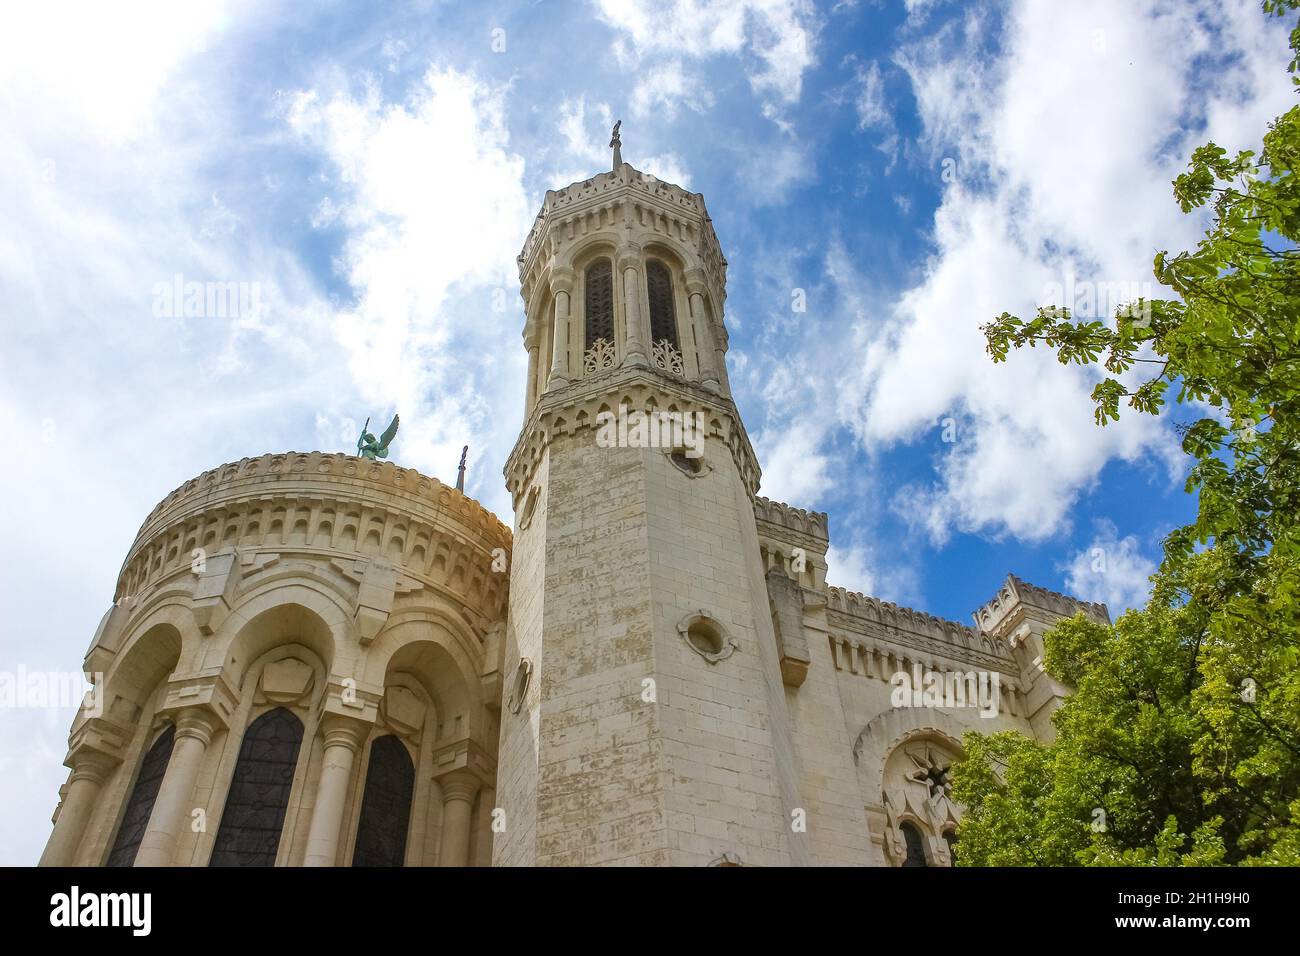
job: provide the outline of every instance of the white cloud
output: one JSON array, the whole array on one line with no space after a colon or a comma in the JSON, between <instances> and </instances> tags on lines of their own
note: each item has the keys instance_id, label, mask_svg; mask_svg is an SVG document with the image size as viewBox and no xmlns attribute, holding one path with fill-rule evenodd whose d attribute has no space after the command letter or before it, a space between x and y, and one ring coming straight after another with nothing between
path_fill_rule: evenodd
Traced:
<instances>
[{"instance_id":1,"label":"white cloud","mask_svg":"<svg viewBox=\"0 0 1300 956\"><path fill-rule=\"evenodd\" d=\"M27 135L56 136L62 123L74 118L80 130L102 140L121 141L148 134L155 114L153 108L169 77L187 59L203 53L214 34L228 21L233 4L222 0L174 3L169 0L143 0L127 9L90 0L49 0L43 3L14 5L5 10L4 30L0 30L0 85L19 102L41 102L47 109L21 117Z\"/></svg>"},{"instance_id":2,"label":"white cloud","mask_svg":"<svg viewBox=\"0 0 1300 956\"><path fill-rule=\"evenodd\" d=\"M395 408L403 414L402 451L404 462L432 473L445 473L467 441L479 458L487 447L493 460L504 460L515 435L524 350L510 348L522 327L513 256L530 224L529 204L522 184L524 160L509 151L502 91L483 84L472 75L436 66L404 104L386 103L372 82L360 90L302 91L293 97L285 118L291 128L321 150L338 173L339 195L329 198L350 233L340 261L344 275L356 294L355 305L336 314L336 334L348 357L352 377L377 413ZM487 481L487 505L509 510L498 482ZM482 360L469 365L459 357L469 352Z\"/></svg>"},{"instance_id":3,"label":"white cloud","mask_svg":"<svg viewBox=\"0 0 1300 956\"><path fill-rule=\"evenodd\" d=\"M674 117L680 103L697 112L703 112L713 106L714 98L708 88L697 75L688 75L680 59L670 59L638 70L638 79L631 98L630 105L634 116L643 117L658 113L669 119Z\"/></svg>"},{"instance_id":4,"label":"white cloud","mask_svg":"<svg viewBox=\"0 0 1300 956\"><path fill-rule=\"evenodd\" d=\"M861 129L877 127L888 131L894 129L893 116L886 102L881 71L878 63L873 61L867 68L858 67L856 78L860 86L855 103Z\"/></svg>"},{"instance_id":5,"label":"white cloud","mask_svg":"<svg viewBox=\"0 0 1300 956\"><path fill-rule=\"evenodd\" d=\"M1065 567L1067 592L1083 600L1107 604L1113 621L1126 609L1144 607L1149 595L1149 578L1156 570L1155 564L1142 554L1137 539L1131 535L1120 538L1113 522L1104 519L1094 522L1094 537L1086 549L1076 554Z\"/></svg>"},{"instance_id":6,"label":"white cloud","mask_svg":"<svg viewBox=\"0 0 1300 956\"><path fill-rule=\"evenodd\" d=\"M841 587L848 591L873 596L877 596L877 574L863 548L842 548L832 544L827 551L827 583L833 586Z\"/></svg>"},{"instance_id":7,"label":"white cloud","mask_svg":"<svg viewBox=\"0 0 1300 956\"><path fill-rule=\"evenodd\" d=\"M902 605L917 596L917 583L914 569L898 560L896 553L885 560L873 547L859 544L839 545L831 544L826 555L827 567L826 581L830 585Z\"/></svg>"},{"instance_id":8,"label":"white cloud","mask_svg":"<svg viewBox=\"0 0 1300 956\"><path fill-rule=\"evenodd\" d=\"M899 503L940 542L953 530L1007 532L1026 539L1041 539L1067 526L1070 506L1112 459L1132 461L1154 454L1172 468L1182 464L1170 435L1153 419L1132 415L1103 429L1091 425L1091 373L1061 366L1040 350L996 366L986 357L978 327L1003 311L1030 312L1051 282L1064 283L1067 272L1085 281L1135 284L1149 280L1154 249L1191 246L1198 224L1179 213L1168 188L1193 146L1206 139L1254 135L1288 105L1289 89L1280 68L1285 62L1285 30L1256 16L1227 16L1217 52L1243 49L1247 58L1266 57L1277 65L1270 83L1241 67L1207 77L1194 58L1208 47L1199 9L1116 2L1075 7L1024 1L1008 12L1002 59L991 63L980 41L990 19L977 7L964 22L902 51L895 59L911 78L932 159L953 157L960 179L948 186L934 219L934 250L922 282L902 295L884 321L861 326L862 360L855 389L863 398L851 417L864 446L915 440L944 415L958 415L968 424L960 441L942 450L934 486L908 489ZM1183 131L1186 113L1206 112L1212 124L1208 131ZM1222 119L1225 96L1250 120ZM1212 86L1208 102L1188 90Z\"/></svg>"},{"instance_id":9,"label":"white cloud","mask_svg":"<svg viewBox=\"0 0 1300 956\"><path fill-rule=\"evenodd\" d=\"M683 57L702 59L720 55L748 56L747 77L755 93L786 106L799 100L804 72L814 64L815 10L806 0L724 0L710 3L697 0L599 0L601 16L610 25L626 33L630 42L617 45L626 68L650 69L647 80L651 92L635 94L644 104L656 97L678 99L698 108L708 90L697 84L677 87L670 74L657 76L645 61L677 62Z\"/></svg>"},{"instance_id":10,"label":"white cloud","mask_svg":"<svg viewBox=\"0 0 1300 956\"><path fill-rule=\"evenodd\" d=\"M815 501L832 486L829 456L821 447L826 428L825 419L801 418L765 429L754 437L754 443L763 468L762 495L777 500L794 503Z\"/></svg>"}]
</instances>

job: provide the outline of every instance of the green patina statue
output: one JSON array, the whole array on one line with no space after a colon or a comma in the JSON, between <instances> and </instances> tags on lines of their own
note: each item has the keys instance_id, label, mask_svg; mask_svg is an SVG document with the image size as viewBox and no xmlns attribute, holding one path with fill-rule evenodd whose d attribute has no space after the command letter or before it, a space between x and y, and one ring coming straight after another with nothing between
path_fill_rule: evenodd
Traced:
<instances>
[{"instance_id":1,"label":"green patina statue","mask_svg":"<svg viewBox=\"0 0 1300 956\"><path fill-rule=\"evenodd\" d=\"M398 430L399 424L399 417L396 413L391 423L377 439L368 431L369 419L368 417L357 444L357 452L358 456L369 459L380 459L387 458L390 445Z\"/></svg>"}]
</instances>

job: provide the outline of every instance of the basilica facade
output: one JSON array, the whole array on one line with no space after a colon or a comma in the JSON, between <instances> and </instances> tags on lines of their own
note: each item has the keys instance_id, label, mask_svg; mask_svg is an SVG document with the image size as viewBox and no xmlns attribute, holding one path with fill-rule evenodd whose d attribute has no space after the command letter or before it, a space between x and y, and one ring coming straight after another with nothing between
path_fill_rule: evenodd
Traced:
<instances>
[{"instance_id":1,"label":"basilica facade","mask_svg":"<svg viewBox=\"0 0 1300 956\"><path fill-rule=\"evenodd\" d=\"M612 170L548 194L518 258L528 365L522 430L503 471L515 507L512 530L461 491L393 462L321 452L264 454L208 470L166 496L140 527L83 664L97 688L71 727L67 777L41 864L99 866L952 865L960 813L947 777L965 731L1015 731L1048 741L1052 714L1068 690L1043 668L1043 634L1057 619L1080 612L1107 621L1107 610L1010 578L969 623L950 622L827 583L828 516L760 496L760 467L729 391L724 316L727 265L702 197L637 171L616 152Z\"/></svg>"}]
</instances>

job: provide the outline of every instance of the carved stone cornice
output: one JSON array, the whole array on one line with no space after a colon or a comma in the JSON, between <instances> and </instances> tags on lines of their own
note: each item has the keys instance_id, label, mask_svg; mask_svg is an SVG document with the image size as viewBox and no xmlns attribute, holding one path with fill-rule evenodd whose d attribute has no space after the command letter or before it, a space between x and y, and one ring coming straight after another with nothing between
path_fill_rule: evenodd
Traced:
<instances>
[{"instance_id":1,"label":"carved stone cornice","mask_svg":"<svg viewBox=\"0 0 1300 956\"><path fill-rule=\"evenodd\" d=\"M170 494L146 520L120 573L115 598L145 596L164 581L191 575L192 553L197 547L205 551L203 562L192 573L196 619L205 633L216 629L230 609L234 589L281 554L286 561L299 554L325 560L387 560L419 581L473 603L477 612L493 619L505 611L509 576L492 571L499 548L508 563L512 535L507 527L475 501L433 479L389 463L315 452L262 456L208 471Z\"/></svg>"},{"instance_id":2,"label":"carved stone cornice","mask_svg":"<svg viewBox=\"0 0 1300 956\"><path fill-rule=\"evenodd\" d=\"M948 670L947 662L973 669L999 673L1016 682L1021 678L1020 670L1012 658L902 632L892 632L876 627L863 627L862 623L832 611L828 616L833 662L838 670L856 671L857 661L865 654L873 653L882 656L890 656L909 663L918 662L938 670Z\"/></svg>"},{"instance_id":3,"label":"carved stone cornice","mask_svg":"<svg viewBox=\"0 0 1300 956\"><path fill-rule=\"evenodd\" d=\"M532 409L503 470L515 508L546 448L556 433L572 434L597 428L597 415L603 406L616 412L621 403L641 413L651 408L661 412L673 406L681 413L700 412L706 425L706 441L717 455L718 442L730 454L749 493L755 495L759 486L761 469L733 401L695 383L678 379L652 369L620 365L604 373L582 379L543 395Z\"/></svg>"}]
</instances>

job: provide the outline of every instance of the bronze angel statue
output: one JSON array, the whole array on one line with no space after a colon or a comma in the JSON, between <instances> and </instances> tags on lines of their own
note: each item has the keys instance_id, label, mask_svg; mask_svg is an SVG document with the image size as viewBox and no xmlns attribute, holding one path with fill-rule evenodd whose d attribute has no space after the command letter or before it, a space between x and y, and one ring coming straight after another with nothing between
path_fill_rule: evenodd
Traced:
<instances>
[{"instance_id":1,"label":"bronze angel statue","mask_svg":"<svg viewBox=\"0 0 1300 956\"><path fill-rule=\"evenodd\" d=\"M390 424L377 439L368 431L369 417L357 443L357 452L358 456L369 459L380 459L387 458L390 445L398 430L399 424L399 417L396 413Z\"/></svg>"}]
</instances>

